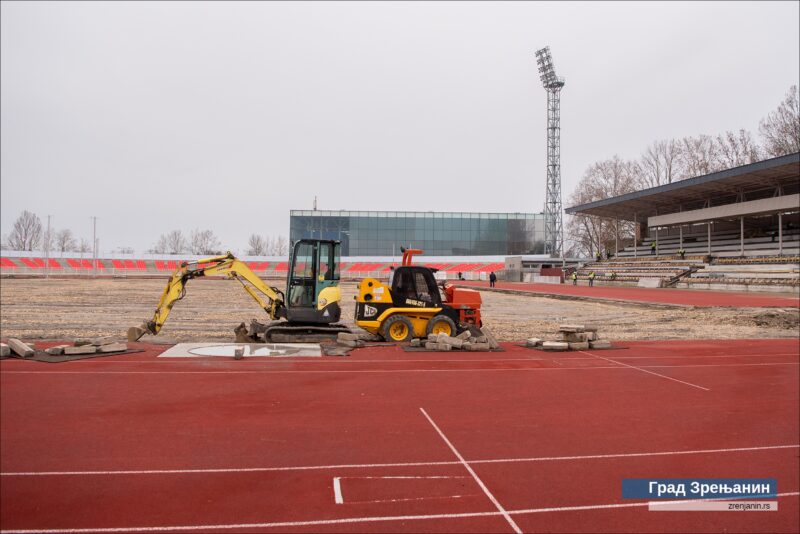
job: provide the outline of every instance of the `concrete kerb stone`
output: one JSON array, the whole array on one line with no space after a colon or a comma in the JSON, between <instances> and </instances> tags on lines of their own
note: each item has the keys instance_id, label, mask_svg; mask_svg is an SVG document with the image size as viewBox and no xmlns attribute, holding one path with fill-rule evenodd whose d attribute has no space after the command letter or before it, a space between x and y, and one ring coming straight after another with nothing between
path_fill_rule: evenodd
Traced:
<instances>
[{"instance_id":1,"label":"concrete kerb stone","mask_svg":"<svg viewBox=\"0 0 800 534\"><path fill-rule=\"evenodd\" d=\"M60 355L64 353L65 348L70 347L70 345L57 345L52 347L45 349L45 352L51 355Z\"/></svg>"},{"instance_id":2,"label":"concrete kerb stone","mask_svg":"<svg viewBox=\"0 0 800 534\"><path fill-rule=\"evenodd\" d=\"M97 347L90 344L78 346L68 346L64 348L64 354L69 355L92 354L97 352Z\"/></svg>"},{"instance_id":3,"label":"concrete kerb stone","mask_svg":"<svg viewBox=\"0 0 800 534\"><path fill-rule=\"evenodd\" d=\"M32 357L35 353L34 349L27 344L18 339L14 338L9 338L7 342L9 349L18 355L24 358Z\"/></svg>"},{"instance_id":4,"label":"concrete kerb stone","mask_svg":"<svg viewBox=\"0 0 800 534\"><path fill-rule=\"evenodd\" d=\"M97 352L102 353L123 352L128 350L128 347L126 343L111 343L109 344L105 344L97 348Z\"/></svg>"},{"instance_id":5,"label":"concrete kerb stone","mask_svg":"<svg viewBox=\"0 0 800 534\"><path fill-rule=\"evenodd\" d=\"M4 343L0 343L0 357L5 357L10 356L11 351L10 347L6 344Z\"/></svg>"}]
</instances>

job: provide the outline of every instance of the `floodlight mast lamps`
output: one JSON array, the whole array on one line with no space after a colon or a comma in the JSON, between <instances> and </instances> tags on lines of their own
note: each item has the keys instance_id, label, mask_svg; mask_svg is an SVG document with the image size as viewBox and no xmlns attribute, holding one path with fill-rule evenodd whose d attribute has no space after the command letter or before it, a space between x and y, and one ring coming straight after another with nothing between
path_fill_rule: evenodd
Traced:
<instances>
[{"instance_id":1,"label":"floodlight mast lamps","mask_svg":"<svg viewBox=\"0 0 800 534\"><path fill-rule=\"evenodd\" d=\"M556 76L549 47L536 51L538 70L543 86L547 92L548 109L547 132L547 175L545 213L545 252L554 257L563 257L562 209L560 163L560 92L565 84L564 79Z\"/></svg>"}]
</instances>

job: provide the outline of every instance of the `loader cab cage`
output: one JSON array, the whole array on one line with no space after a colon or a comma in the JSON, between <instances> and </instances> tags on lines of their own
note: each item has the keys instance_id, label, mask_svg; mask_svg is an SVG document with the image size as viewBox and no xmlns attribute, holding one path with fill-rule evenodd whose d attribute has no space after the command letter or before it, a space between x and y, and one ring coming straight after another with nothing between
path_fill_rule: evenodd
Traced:
<instances>
[{"instance_id":1,"label":"loader cab cage","mask_svg":"<svg viewBox=\"0 0 800 534\"><path fill-rule=\"evenodd\" d=\"M425 267L411 266L401 266L396 269L391 289L393 299L395 306L405 306L409 300L415 301L415 306L430 307L442 307L442 301L438 286L431 270Z\"/></svg>"}]
</instances>

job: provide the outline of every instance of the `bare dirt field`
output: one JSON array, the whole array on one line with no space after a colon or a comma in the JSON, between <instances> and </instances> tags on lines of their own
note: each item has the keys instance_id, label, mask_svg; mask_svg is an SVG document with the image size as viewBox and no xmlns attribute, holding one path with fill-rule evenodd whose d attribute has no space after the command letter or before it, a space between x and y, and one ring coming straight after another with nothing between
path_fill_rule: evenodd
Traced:
<instances>
[{"instance_id":1,"label":"bare dirt field","mask_svg":"<svg viewBox=\"0 0 800 534\"><path fill-rule=\"evenodd\" d=\"M500 341L520 341L530 337L544 337L556 334L558 324L568 322L590 322L599 324L603 337L614 340L765 338L797 337L800 312L796 309L750 308L664 309L638 304L621 304L563 300L532 296L484 292L482 312L484 322ZM4 279L0 280L0 336L27 339L61 339L113 335L124 338L128 327L138 325L151 318L166 283L165 279ZM234 341L233 329L240 323L255 318L265 323L269 319L235 280L195 280L188 286L185 298L177 303L157 339L168 341ZM352 325L356 283L342 283L343 297L343 323ZM271 285L282 288L286 281L270 280Z\"/></svg>"}]
</instances>

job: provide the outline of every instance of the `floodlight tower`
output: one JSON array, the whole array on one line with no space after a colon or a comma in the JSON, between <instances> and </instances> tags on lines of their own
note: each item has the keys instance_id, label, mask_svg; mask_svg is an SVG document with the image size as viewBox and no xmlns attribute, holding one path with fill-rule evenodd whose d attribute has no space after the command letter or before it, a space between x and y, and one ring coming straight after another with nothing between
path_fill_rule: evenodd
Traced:
<instances>
[{"instance_id":1,"label":"floodlight tower","mask_svg":"<svg viewBox=\"0 0 800 534\"><path fill-rule=\"evenodd\" d=\"M563 257L562 210L560 164L560 92L565 84L564 79L556 76L549 47L536 51L538 69L543 85L547 92L548 109L547 134L547 175L545 213L545 252L554 257Z\"/></svg>"}]
</instances>

